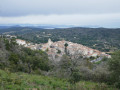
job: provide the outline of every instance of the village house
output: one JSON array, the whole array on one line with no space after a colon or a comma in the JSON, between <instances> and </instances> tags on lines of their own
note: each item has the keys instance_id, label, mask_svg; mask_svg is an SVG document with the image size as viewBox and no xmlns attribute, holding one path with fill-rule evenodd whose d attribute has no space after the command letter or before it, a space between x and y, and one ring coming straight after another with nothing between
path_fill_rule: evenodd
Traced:
<instances>
[{"instance_id":1,"label":"village house","mask_svg":"<svg viewBox=\"0 0 120 90\"><path fill-rule=\"evenodd\" d=\"M79 56L81 55L85 57L89 57L88 58L92 56L93 57L98 57L96 56L104 57L104 56L109 58L112 57L104 52L101 52L98 50L93 49L80 44L75 43L67 41L64 40L55 42L51 41L51 39L48 39L48 43L42 44L44 43L40 44L34 44L34 45L30 43L28 43L25 41L20 39L16 39L16 42L20 45L22 45L33 50L40 50L38 49L45 51L48 55L50 59L59 60L60 60L61 57L65 54L66 54L65 50L65 43L69 44L68 45L66 48L67 48L67 52L70 56L74 56L78 55Z\"/></svg>"},{"instance_id":2,"label":"village house","mask_svg":"<svg viewBox=\"0 0 120 90\"><path fill-rule=\"evenodd\" d=\"M26 41L20 39L16 39L16 43L19 45L26 45L27 44Z\"/></svg>"},{"instance_id":3,"label":"village house","mask_svg":"<svg viewBox=\"0 0 120 90\"><path fill-rule=\"evenodd\" d=\"M104 56L109 58L111 56L105 53L106 52L101 52L98 50L93 49L82 45L81 44L73 43L68 41L62 40L63 41L52 42L51 39L48 39L48 43L42 44L40 49L44 51L48 50L47 51L48 55L51 56L55 56L55 55L63 57L61 56L65 54L65 46L64 46L66 42L68 44L67 48L67 52L71 55L73 56L77 54L78 55L82 55L86 57L90 57L93 56L91 57L103 56L104 58ZM60 53L57 53L59 49Z\"/></svg>"}]
</instances>

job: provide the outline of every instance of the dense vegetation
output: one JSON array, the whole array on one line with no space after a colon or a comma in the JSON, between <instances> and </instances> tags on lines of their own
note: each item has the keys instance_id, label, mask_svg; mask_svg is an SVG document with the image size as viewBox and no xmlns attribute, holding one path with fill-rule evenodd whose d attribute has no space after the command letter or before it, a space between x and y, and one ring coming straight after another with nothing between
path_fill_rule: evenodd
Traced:
<instances>
[{"instance_id":1,"label":"dense vegetation","mask_svg":"<svg viewBox=\"0 0 120 90\"><path fill-rule=\"evenodd\" d=\"M0 70L0 90L118 90L118 89L111 87L103 83L96 83L88 81L81 81L75 85L70 84L67 80L63 79L59 79L54 77L50 77L37 75L28 74L19 72L17 73L12 73L8 71L4 72L6 71Z\"/></svg>"},{"instance_id":2,"label":"dense vegetation","mask_svg":"<svg viewBox=\"0 0 120 90\"><path fill-rule=\"evenodd\" d=\"M42 71L40 70L47 71L50 69L48 62L49 64L49 61L46 53L40 50L39 51L35 50L36 51L31 50L31 49L20 46L17 45L14 38L13 39L1 38L0 39L0 68L2 69L6 69L6 68L13 72L19 71L31 73L39 73Z\"/></svg>"},{"instance_id":3,"label":"dense vegetation","mask_svg":"<svg viewBox=\"0 0 120 90\"><path fill-rule=\"evenodd\" d=\"M119 70L120 66L120 51L115 51L117 52L113 53L112 57L109 62L109 69L111 72L111 83L114 83L119 89L120 87L120 68Z\"/></svg>"},{"instance_id":4,"label":"dense vegetation","mask_svg":"<svg viewBox=\"0 0 120 90\"><path fill-rule=\"evenodd\" d=\"M44 90L48 90L48 88L52 90L80 90L78 89L85 90L91 90L95 89L100 90L104 89L107 90L118 90L115 88L120 88L120 69L119 71L120 63L120 51L118 51L112 54L112 58L108 59L109 58L105 58L101 61L96 63L91 63L89 58L85 58L81 56L80 57L76 57L73 59L66 53L61 59L59 62L51 61L48 58L47 54L44 52L40 50L34 50L34 51L28 48L23 47L16 44L16 42L14 38L2 38L4 37L0 38L0 83L1 89L14 89L12 88L18 89L23 88L21 89L30 88L40 88ZM65 44L65 47L67 47L67 44Z\"/></svg>"},{"instance_id":5,"label":"dense vegetation","mask_svg":"<svg viewBox=\"0 0 120 90\"><path fill-rule=\"evenodd\" d=\"M64 39L68 41L72 41L73 42L82 44L99 50L108 52L109 51L114 51L118 49L120 49L120 31L119 27L118 29L99 28L74 28L58 29L51 29L53 30L45 29L36 28L20 27L15 27L17 28L12 28L2 29L1 28L0 33L13 34L20 36L18 37L29 41L31 41L35 43L43 43L47 42L48 38L50 38L54 41L56 41Z\"/></svg>"}]
</instances>

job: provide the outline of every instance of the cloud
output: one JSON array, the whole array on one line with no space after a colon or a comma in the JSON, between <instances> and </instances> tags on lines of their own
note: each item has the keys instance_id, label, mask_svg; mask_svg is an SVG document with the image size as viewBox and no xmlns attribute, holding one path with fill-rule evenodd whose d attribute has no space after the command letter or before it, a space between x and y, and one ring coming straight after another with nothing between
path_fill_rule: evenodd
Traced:
<instances>
[{"instance_id":1,"label":"cloud","mask_svg":"<svg viewBox=\"0 0 120 90\"><path fill-rule=\"evenodd\" d=\"M42 14L41 15L58 14L93 14L110 13L120 13L120 0L0 0L0 16L22 16L35 14L35 15L39 14L38 15Z\"/></svg>"},{"instance_id":2,"label":"cloud","mask_svg":"<svg viewBox=\"0 0 120 90\"><path fill-rule=\"evenodd\" d=\"M120 27L119 22L120 24L120 0L0 0L0 24L62 24L87 25L95 25L111 27Z\"/></svg>"},{"instance_id":3,"label":"cloud","mask_svg":"<svg viewBox=\"0 0 120 90\"><path fill-rule=\"evenodd\" d=\"M46 15L30 15L26 16L14 17L0 17L0 24L60 24L64 25L62 24L69 25L77 25L84 26L91 25L95 25L107 27L111 27L113 26L115 27L120 26L120 13L115 13L117 14L88 14L90 15L86 14L88 15L84 14L71 14L73 15L69 14L57 15L58 14Z\"/></svg>"}]
</instances>

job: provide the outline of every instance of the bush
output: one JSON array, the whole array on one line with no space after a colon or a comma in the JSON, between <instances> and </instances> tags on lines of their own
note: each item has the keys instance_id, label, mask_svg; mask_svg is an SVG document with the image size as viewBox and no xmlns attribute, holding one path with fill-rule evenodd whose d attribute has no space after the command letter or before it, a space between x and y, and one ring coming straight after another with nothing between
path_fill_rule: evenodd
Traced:
<instances>
[{"instance_id":1,"label":"bush","mask_svg":"<svg viewBox=\"0 0 120 90\"><path fill-rule=\"evenodd\" d=\"M115 51L117 52L113 53L111 60L110 58L108 65L109 63L109 69L111 72L111 83L112 83L116 84L114 85L120 88L120 51Z\"/></svg>"}]
</instances>

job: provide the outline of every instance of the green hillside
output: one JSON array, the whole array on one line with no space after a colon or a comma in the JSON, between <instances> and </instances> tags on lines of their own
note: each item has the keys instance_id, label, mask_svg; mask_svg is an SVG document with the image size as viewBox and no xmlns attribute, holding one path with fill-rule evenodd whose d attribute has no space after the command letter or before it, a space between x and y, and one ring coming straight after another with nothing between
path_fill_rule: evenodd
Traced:
<instances>
[{"instance_id":1,"label":"green hillside","mask_svg":"<svg viewBox=\"0 0 120 90\"><path fill-rule=\"evenodd\" d=\"M88 81L90 82L85 81L81 81L75 84L74 85L69 83L67 80L63 79L55 78L56 77L51 77L36 75L28 74L20 72L16 73L11 73L8 71L6 71L0 70L0 90L117 90L116 88L110 87L103 83L96 83L92 82Z\"/></svg>"},{"instance_id":2,"label":"green hillside","mask_svg":"<svg viewBox=\"0 0 120 90\"><path fill-rule=\"evenodd\" d=\"M120 49L120 38L119 40L120 36L120 28L84 28L80 27L72 28L68 28L58 29L60 28L52 29L45 29L39 28L23 27L11 27L13 28L1 29L0 28L0 33L3 34L3 33L6 34L17 35L19 38L36 43L43 43L47 42L50 37L52 40L53 41L58 41L64 39L68 41L74 42L75 43L79 43L87 46L92 48L107 52L112 51L116 51L114 50Z\"/></svg>"},{"instance_id":3,"label":"green hillside","mask_svg":"<svg viewBox=\"0 0 120 90\"><path fill-rule=\"evenodd\" d=\"M32 50L28 48L26 48L17 44L14 38L7 38L1 37L0 40L0 90L32 90L60 90L118 90L115 88L120 88L120 69L119 71L120 63L120 51L118 51L112 54L112 58L108 59L109 58L102 58L104 59L100 61L102 62L92 63L90 62L90 58L84 58L81 56L77 58L71 59L68 54L63 55L60 61L58 62L54 62L56 61L49 60L48 56L45 51L37 50Z\"/></svg>"}]
</instances>

